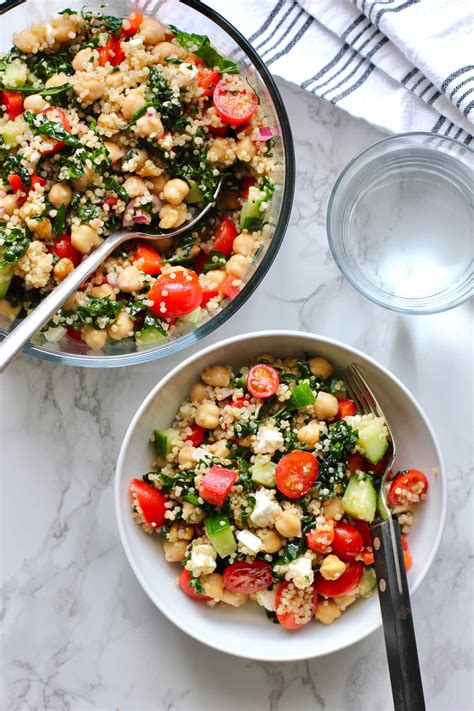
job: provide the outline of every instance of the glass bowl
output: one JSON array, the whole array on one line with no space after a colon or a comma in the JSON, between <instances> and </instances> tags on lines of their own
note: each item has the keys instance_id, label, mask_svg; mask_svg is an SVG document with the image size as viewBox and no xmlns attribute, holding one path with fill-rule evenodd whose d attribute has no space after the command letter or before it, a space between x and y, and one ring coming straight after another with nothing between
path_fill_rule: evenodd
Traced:
<instances>
[{"instance_id":1,"label":"glass bowl","mask_svg":"<svg viewBox=\"0 0 474 711\"><path fill-rule=\"evenodd\" d=\"M327 215L327 229L329 244L336 263L344 276L360 293L379 305L399 312L417 314L440 312L457 306L473 296L473 259L474 241L472 211L472 196L474 153L470 148L452 139L425 133L409 133L389 137L365 149L348 164L336 181L329 200Z\"/></svg>"},{"instance_id":2,"label":"glass bowl","mask_svg":"<svg viewBox=\"0 0 474 711\"><path fill-rule=\"evenodd\" d=\"M221 53L232 58L238 65L240 71L257 91L264 112L278 137L273 148L276 167L274 178L276 188L268 213L268 224L262 247L243 278L244 286L233 300L224 301L222 310L204 322L187 326L188 330L169 342L137 352L135 344L115 341L113 353L96 355L83 343L67 340L58 344L29 342L24 349L26 353L42 359L75 366L96 367L118 367L146 362L169 355L193 344L215 330L239 309L251 295L267 272L279 249L288 223L294 193L295 171L293 142L287 114L275 82L261 59L242 35L220 15L208 7L194 0L173 0L130 3L123 0L112 0L106 4L108 14L125 16L138 9L166 24L174 24L190 32L208 35L212 43ZM14 6L2 17L1 52L9 51L12 34L67 7L78 12L85 6L89 10L104 10L105 5L99 0L88 2L73 0L30 0L17 5L18 0L7 0L6 6ZM10 325L0 321L0 338L8 332Z\"/></svg>"}]
</instances>

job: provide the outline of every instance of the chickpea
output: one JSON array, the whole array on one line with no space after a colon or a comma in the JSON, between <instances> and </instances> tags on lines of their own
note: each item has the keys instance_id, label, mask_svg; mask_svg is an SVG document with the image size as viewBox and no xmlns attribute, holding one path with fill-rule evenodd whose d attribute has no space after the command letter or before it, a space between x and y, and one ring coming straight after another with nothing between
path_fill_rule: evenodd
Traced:
<instances>
[{"instance_id":1,"label":"chickpea","mask_svg":"<svg viewBox=\"0 0 474 711\"><path fill-rule=\"evenodd\" d=\"M165 31L162 25L157 21L145 16L141 24L140 25L139 36L142 37L143 41L146 46L151 45L157 45L158 43L162 43L165 38Z\"/></svg>"},{"instance_id":2,"label":"chickpea","mask_svg":"<svg viewBox=\"0 0 474 711\"><path fill-rule=\"evenodd\" d=\"M63 281L74 269L74 265L72 261L68 258L61 258L55 265L53 269L53 273L54 277L57 282Z\"/></svg>"},{"instance_id":3,"label":"chickpea","mask_svg":"<svg viewBox=\"0 0 474 711\"><path fill-rule=\"evenodd\" d=\"M82 332L82 336L86 344L93 350L101 350L104 346L107 340L107 334L106 330L102 330L96 329L89 325L84 327Z\"/></svg>"},{"instance_id":4,"label":"chickpea","mask_svg":"<svg viewBox=\"0 0 474 711\"><path fill-rule=\"evenodd\" d=\"M276 359L275 358L272 354L267 353L263 353L255 357L254 361L255 363L259 363L262 361L267 361L270 363L274 363Z\"/></svg>"},{"instance_id":5,"label":"chickpea","mask_svg":"<svg viewBox=\"0 0 474 711\"><path fill-rule=\"evenodd\" d=\"M172 205L180 205L188 194L190 189L187 183L183 180L176 178L166 182L163 189L163 195L165 200Z\"/></svg>"},{"instance_id":6,"label":"chickpea","mask_svg":"<svg viewBox=\"0 0 474 711\"><path fill-rule=\"evenodd\" d=\"M180 465L184 468L191 468L195 463L193 456L195 451L195 447L191 446L186 446L181 448L178 454L178 461Z\"/></svg>"},{"instance_id":7,"label":"chickpea","mask_svg":"<svg viewBox=\"0 0 474 711\"><path fill-rule=\"evenodd\" d=\"M328 500L323 503L323 508L324 516L328 519L338 521L342 519L344 515L344 510L341 498L337 497Z\"/></svg>"},{"instance_id":8,"label":"chickpea","mask_svg":"<svg viewBox=\"0 0 474 711\"><path fill-rule=\"evenodd\" d=\"M202 380L208 385L215 387L221 387L225 388L229 387L230 383L230 374L227 368L219 365L215 365L208 368L203 371L201 375Z\"/></svg>"},{"instance_id":9,"label":"chickpea","mask_svg":"<svg viewBox=\"0 0 474 711\"><path fill-rule=\"evenodd\" d=\"M117 285L120 290L126 293L130 293L140 291L144 285L144 277L142 272L135 266L131 264L118 274Z\"/></svg>"},{"instance_id":10,"label":"chickpea","mask_svg":"<svg viewBox=\"0 0 474 711\"><path fill-rule=\"evenodd\" d=\"M224 584L222 575L217 573L213 573L205 576L202 576L200 579L206 595L212 598L217 601L220 601L224 590Z\"/></svg>"},{"instance_id":11,"label":"chickpea","mask_svg":"<svg viewBox=\"0 0 474 711\"><path fill-rule=\"evenodd\" d=\"M170 249L173 246L174 242L174 238L167 238L165 239L164 237L159 240L155 241L151 241L151 243L155 248L157 251L160 250L162 254L163 253Z\"/></svg>"},{"instance_id":12,"label":"chickpea","mask_svg":"<svg viewBox=\"0 0 474 711\"><path fill-rule=\"evenodd\" d=\"M248 600L248 595L231 591L224 588L223 592L221 596L221 602L223 602L234 607L239 607L245 604Z\"/></svg>"},{"instance_id":13,"label":"chickpea","mask_svg":"<svg viewBox=\"0 0 474 711\"><path fill-rule=\"evenodd\" d=\"M192 540L194 534L194 530L192 526L183 525L183 524L174 522L171 526L169 531L167 540L171 542L175 542L179 540Z\"/></svg>"},{"instance_id":14,"label":"chickpea","mask_svg":"<svg viewBox=\"0 0 474 711\"><path fill-rule=\"evenodd\" d=\"M227 440L219 440L212 444L208 445L207 449L212 454L217 457L221 459L225 459L229 456L230 452L229 448L227 446Z\"/></svg>"},{"instance_id":15,"label":"chickpea","mask_svg":"<svg viewBox=\"0 0 474 711\"><path fill-rule=\"evenodd\" d=\"M75 310L79 306L85 306L88 304L89 300L86 294L81 291L77 291L68 298L64 304L63 307L65 311L71 311Z\"/></svg>"},{"instance_id":16,"label":"chickpea","mask_svg":"<svg viewBox=\"0 0 474 711\"><path fill-rule=\"evenodd\" d=\"M181 562L185 556L188 545L188 542L184 540L180 540L175 542L171 542L167 540L163 541L163 546L166 562Z\"/></svg>"},{"instance_id":17,"label":"chickpea","mask_svg":"<svg viewBox=\"0 0 474 711\"><path fill-rule=\"evenodd\" d=\"M314 406L314 411L319 420L331 420L337 415L338 409L338 400L332 395L326 392L320 391L317 396Z\"/></svg>"},{"instance_id":18,"label":"chickpea","mask_svg":"<svg viewBox=\"0 0 474 711\"><path fill-rule=\"evenodd\" d=\"M114 71L107 75L105 80L108 87L117 88L121 87L124 82L125 78L125 73L120 71Z\"/></svg>"},{"instance_id":19,"label":"chickpea","mask_svg":"<svg viewBox=\"0 0 474 711\"><path fill-rule=\"evenodd\" d=\"M127 193L130 198L140 197L146 194L147 188L145 183L141 177L135 176L130 176L124 181L123 186Z\"/></svg>"},{"instance_id":20,"label":"chickpea","mask_svg":"<svg viewBox=\"0 0 474 711\"><path fill-rule=\"evenodd\" d=\"M164 63L164 60L168 57L176 57L184 59L187 56L188 52L182 48L169 42L165 41L157 44L153 49L151 53L152 55L152 59L154 64L160 63Z\"/></svg>"},{"instance_id":21,"label":"chickpea","mask_svg":"<svg viewBox=\"0 0 474 711\"><path fill-rule=\"evenodd\" d=\"M211 270L205 274L201 274L199 280L201 285L205 290L210 291L214 291L219 289L223 282L226 277L224 271L220 270Z\"/></svg>"},{"instance_id":22,"label":"chickpea","mask_svg":"<svg viewBox=\"0 0 474 711\"><path fill-rule=\"evenodd\" d=\"M302 532L301 525L301 521L298 515L291 511L284 511L278 515L275 521L275 527L280 534L286 538L300 537Z\"/></svg>"},{"instance_id":23,"label":"chickpea","mask_svg":"<svg viewBox=\"0 0 474 711\"><path fill-rule=\"evenodd\" d=\"M123 115L126 119L130 119L145 105L146 101L143 91L138 89L134 89L127 94L124 99L122 104L121 111Z\"/></svg>"},{"instance_id":24,"label":"chickpea","mask_svg":"<svg viewBox=\"0 0 474 711\"><path fill-rule=\"evenodd\" d=\"M107 283L98 286L92 287L89 293L91 297L100 299L107 298L114 301L116 300L115 294L112 287Z\"/></svg>"},{"instance_id":25,"label":"chickpea","mask_svg":"<svg viewBox=\"0 0 474 711\"><path fill-rule=\"evenodd\" d=\"M199 508L188 502L183 502L182 509L182 518L186 521L195 524L199 523L205 518L205 514L203 510Z\"/></svg>"},{"instance_id":26,"label":"chickpea","mask_svg":"<svg viewBox=\"0 0 474 711\"><path fill-rule=\"evenodd\" d=\"M114 323L109 326L107 330L109 336L113 339L118 341L133 335L134 322L124 309L119 313Z\"/></svg>"},{"instance_id":27,"label":"chickpea","mask_svg":"<svg viewBox=\"0 0 474 711\"><path fill-rule=\"evenodd\" d=\"M222 166L230 166L236 161L235 148L235 142L233 138L218 137L210 141L207 158L210 163L215 163Z\"/></svg>"},{"instance_id":28,"label":"chickpea","mask_svg":"<svg viewBox=\"0 0 474 711\"><path fill-rule=\"evenodd\" d=\"M72 200L73 192L71 188L68 183L63 182L61 183L55 183L50 190L48 194L48 198L52 205L56 208L58 208L62 205L68 206Z\"/></svg>"},{"instance_id":29,"label":"chickpea","mask_svg":"<svg viewBox=\"0 0 474 711\"><path fill-rule=\"evenodd\" d=\"M88 225L82 224L78 225L72 225L71 230L71 245L83 254L88 254L99 245L102 241L97 232L97 231Z\"/></svg>"},{"instance_id":30,"label":"chickpea","mask_svg":"<svg viewBox=\"0 0 474 711\"><path fill-rule=\"evenodd\" d=\"M41 239L47 239L51 236L52 232L52 225L51 221L47 218L42 218L41 220L31 219L26 220L29 227L34 234Z\"/></svg>"},{"instance_id":31,"label":"chickpea","mask_svg":"<svg viewBox=\"0 0 474 711\"><path fill-rule=\"evenodd\" d=\"M297 433L297 440L307 445L308 448L314 448L315 444L319 442L320 434L320 429L318 423L314 421L312 421L304 426L300 428Z\"/></svg>"},{"instance_id":32,"label":"chickpea","mask_svg":"<svg viewBox=\"0 0 474 711\"><path fill-rule=\"evenodd\" d=\"M159 225L162 229L166 229L177 228L185 222L187 217L187 206L184 204L176 206L167 205L165 204L161 209L159 213L160 220Z\"/></svg>"},{"instance_id":33,"label":"chickpea","mask_svg":"<svg viewBox=\"0 0 474 711\"><path fill-rule=\"evenodd\" d=\"M79 51L75 56L72 62L72 66L75 71L85 71L96 67L98 60L98 51L90 48L84 48Z\"/></svg>"},{"instance_id":34,"label":"chickpea","mask_svg":"<svg viewBox=\"0 0 474 711\"><path fill-rule=\"evenodd\" d=\"M320 570L320 575L327 580L336 580L345 572L346 568L346 564L335 555L331 554L326 556L321 563Z\"/></svg>"},{"instance_id":35,"label":"chickpea","mask_svg":"<svg viewBox=\"0 0 474 711\"><path fill-rule=\"evenodd\" d=\"M325 379L331 376L334 370L332 365L325 358L321 357L316 357L309 359L308 364L312 374L317 377Z\"/></svg>"},{"instance_id":36,"label":"chickpea","mask_svg":"<svg viewBox=\"0 0 474 711\"><path fill-rule=\"evenodd\" d=\"M234 254L245 256L250 256L254 252L255 248L255 241L252 237L248 235L240 234L234 239L233 246L233 250Z\"/></svg>"},{"instance_id":37,"label":"chickpea","mask_svg":"<svg viewBox=\"0 0 474 711\"><path fill-rule=\"evenodd\" d=\"M22 52L28 54L37 51L40 45L44 43L46 39L46 27L43 22L34 25L27 29L14 35L13 38L14 45Z\"/></svg>"},{"instance_id":38,"label":"chickpea","mask_svg":"<svg viewBox=\"0 0 474 711\"><path fill-rule=\"evenodd\" d=\"M49 106L48 102L39 94L32 94L32 95L25 97L23 104L24 109L35 113L39 113Z\"/></svg>"},{"instance_id":39,"label":"chickpea","mask_svg":"<svg viewBox=\"0 0 474 711\"><path fill-rule=\"evenodd\" d=\"M239 279L243 277L248 268L250 261L248 257L238 254L234 254L226 263L225 267L227 274L234 276Z\"/></svg>"},{"instance_id":40,"label":"chickpea","mask_svg":"<svg viewBox=\"0 0 474 711\"><path fill-rule=\"evenodd\" d=\"M294 357L287 357L283 359L283 365L287 368L291 368L289 369L296 367L298 362L298 359Z\"/></svg>"},{"instance_id":41,"label":"chickpea","mask_svg":"<svg viewBox=\"0 0 474 711\"><path fill-rule=\"evenodd\" d=\"M84 175L79 178L73 179L72 178L71 182L75 190L82 192L86 191L89 185L94 184L97 178L97 175L94 170L86 166L85 169Z\"/></svg>"},{"instance_id":42,"label":"chickpea","mask_svg":"<svg viewBox=\"0 0 474 711\"><path fill-rule=\"evenodd\" d=\"M64 73L59 73L50 77L45 83L45 88L52 88L56 87L61 86L70 82L70 77Z\"/></svg>"},{"instance_id":43,"label":"chickpea","mask_svg":"<svg viewBox=\"0 0 474 711\"><path fill-rule=\"evenodd\" d=\"M12 215L14 211L18 208L18 201L16 195L7 195L0 199L0 216L3 211L8 215Z\"/></svg>"},{"instance_id":44,"label":"chickpea","mask_svg":"<svg viewBox=\"0 0 474 711\"><path fill-rule=\"evenodd\" d=\"M246 136L238 141L237 141L235 153L236 153L238 159L243 162L249 162L256 156L257 150L255 143L251 139L250 137Z\"/></svg>"},{"instance_id":45,"label":"chickpea","mask_svg":"<svg viewBox=\"0 0 474 711\"><path fill-rule=\"evenodd\" d=\"M277 552L283 547L283 543L282 539L278 533L273 529L260 529L256 532L262 542L262 550L266 553L272 554Z\"/></svg>"},{"instance_id":46,"label":"chickpea","mask_svg":"<svg viewBox=\"0 0 474 711\"><path fill-rule=\"evenodd\" d=\"M144 177L153 178L160 176L164 170L160 166L155 163L150 159L148 157L142 167L137 168L137 172L140 176Z\"/></svg>"},{"instance_id":47,"label":"chickpea","mask_svg":"<svg viewBox=\"0 0 474 711\"><path fill-rule=\"evenodd\" d=\"M164 128L160 117L154 108L149 108L144 115L139 118L136 122L136 131L139 136L156 138L160 138L164 133Z\"/></svg>"},{"instance_id":48,"label":"chickpea","mask_svg":"<svg viewBox=\"0 0 474 711\"><path fill-rule=\"evenodd\" d=\"M109 158L112 164L116 163L118 160L122 159L125 154L125 150L112 141L104 141L104 144L109 154Z\"/></svg>"},{"instance_id":49,"label":"chickpea","mask_svg":"<svg viewBox=\"0 0 474 711\"><path fill-rule=\"evenodd\" d=\"M357 599L357 594L351 594L341 595L334 599L334 603L335 602L339 610L343 611Z\"/></svg>"},{"instance_id":50,"label":"chickpea","mask_svg":"<svg viewBox=\"0 0 474 711\"><path fill-rule=\"evenodd\" d=\"M334 600L328 599L321 599L318 604L315 612L315 616L318 620L324 624L328 625L335 621L337 618L341 616L341 612L338 607Z\"/></svg>"},{"instance_id":51,"label":"chickpea","mask_svg":"<svg viewBox=\"0 0 474 711\"><path fill-rule=\"evenodd\" d=\"M202 402L210 397L209 390L210 389L200 383L196 383L191 386L190 393L190 397L191 401L196 402Z\"/></svg>"},{"instance_id":52,"label":"chickpea","mask_svg":"<svg viewBox=\"0 0 474 711\"><path fill-rule=\"evenodd\" d=\"M156 177L152 177L151 181L153 184L153 192L158 195L162 192L165 185L168 181L167 177L165 175L161 175Z\"/></svg>"},{"instance_id":53,"label":"chickpea","mask_svg":"<svg viewBox=\"0 0 474 711\"><path fill-rule=\"evenodd\" d=\"M120 130L123 125L123 119L115 113L108 113L104 112L99 115L97 122L98 124L104 132L108 135L112 135L116 133Z\"/></svg>"},{"instance_id":54,"label":"chickpea","mask_svg":"<svg viewBox=\"0 0 474 711\"><path fill-rule=\"evenodd\" d=\"M77 29L76 23L69 15L65 15L51 20L51 24L54 29L54 37L58 42L63 43L72 42L76 35Z\"/></svg>"},{"instance_id":55,"label":"chickpea","mask_svg":"<svg viewBox=\"0 0 474 711\"><path fill-rule=\"evenodd\" d=\"M106 87L105 83L102 78L96 78L85 72L77 72L74 77L73 82L73 87L75 92L83 105L87 105L91 104L98 99L102 97L105 91Z\"/></svg>"},{"instance_id":56,"label":"chickpea","mask_svg":"<svg viewBox=\"0 0 474 711\"><path fill-rule=\"evenodd\" d=\"M198 407L196 413L195 418L196 424L206 429L213 429L217 427L219 423L219 419L220 411L218 406L212 403L205 402Z\"/></svg>"},{"instance_id":57,"label":"chickpea","mask_svg":"<svg viewBox=\"0 0 474 711\"><path fill-rule=\"evenodd\" d=\"M134 172L139 169L143 167L148 157L147 152L143 149L134 148L132 152L133 154L131 158L127 160L122 163L122 170L128 172Z\"/></svg>"}]
</instances>

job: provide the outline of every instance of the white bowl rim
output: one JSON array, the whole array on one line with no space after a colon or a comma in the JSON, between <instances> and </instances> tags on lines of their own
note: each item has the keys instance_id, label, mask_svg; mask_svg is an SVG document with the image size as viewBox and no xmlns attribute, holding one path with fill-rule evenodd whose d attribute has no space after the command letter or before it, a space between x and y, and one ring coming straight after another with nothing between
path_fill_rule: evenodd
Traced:
<instances>
[{"instance_id":1,"label":"white bowl rim","mask_svg":"<svg viewBox=\"0 0 474 711\"><path fill-rule=\"evenodd\" d=\"M341 348L368 362L379 370L399 387L411 402L424 422L431 437L440 465L440 477L442 489L441 515L437 534L430 554L426 560L416 583L410 586L411 596L417 591L426 577L438 551L445 528L447 513L447 483L443 458L438 441L432 426L424 410L404 384L390 371L374 359L363 352L336 339L304 331L272 329L249 332L228 338L212 344L190 356L176 366L156 384L140 405L127 430L121 446L116 468L114 488L114 499L116 516L121 542L130 565L136 577L146 594L159 610L175 625L188 635L200 642L218 651L234 656L257 661L288 662L326 656L351 646L364 639L382 626L382 620L370 626L350 642L337 645L330 651L310 657L296 654L276 660L268 660L257 654L241 654L230 651L225 645L203 638L191 631L176 617L171 609L159 601L143 577L135 561L127 541L121 517L121 472L126 452L135 427L145 410L158 393L179 371L184 370L195 361L207 354L231 344L263 337L305 337L311 340Z\"/></svg>"}]
</instances>

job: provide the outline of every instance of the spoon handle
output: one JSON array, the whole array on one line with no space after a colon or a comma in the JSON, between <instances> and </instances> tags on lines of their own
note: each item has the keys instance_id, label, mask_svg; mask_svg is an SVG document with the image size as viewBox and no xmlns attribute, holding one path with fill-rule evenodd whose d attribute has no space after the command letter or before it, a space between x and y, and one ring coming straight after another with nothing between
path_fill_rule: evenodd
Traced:
<instances>
[{"instance_id":1,"label":"spoon handle","mask_svg":"<svg viewBox=\"0 0 474 711\"><path fill-rule=\"evenodd\" d=\"M409 592L404 562L400 528L399 523L391 518L371 528L375 570L377 578L378 590L394 705L395 711L424 711L425 705Z\"/></svg>"},{"instance_id":2,"label":"spoon handle","mask_svg":"<svg viewBox=\"0 0 474 711\"><path fill-rule=\"evenodd\" d=\"M52 292L21 321L15 327L4 339L0 344L0 374L22 349L26 342L41 329L63 304L118 245L130 237L129 233L119 232L107 237L98 248L82 261L66 279L56 286Z\"/></svg>"}]
</instances>

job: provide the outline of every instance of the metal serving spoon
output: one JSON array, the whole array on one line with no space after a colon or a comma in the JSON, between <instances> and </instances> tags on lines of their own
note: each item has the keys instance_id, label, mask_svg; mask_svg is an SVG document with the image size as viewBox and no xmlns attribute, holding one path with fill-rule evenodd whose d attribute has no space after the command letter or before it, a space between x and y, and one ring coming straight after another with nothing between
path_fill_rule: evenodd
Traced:
<instances>
[{"instance_id":1,"label":"metal serving spoon","mask_svg":"<svg viewBox=\"0 0 474 711\"><path fill-rule=\"evenodd\" d=\"M8 334L0 344L0 374L22 349L26 342L40 330L65 302L113 251L122 243L136 237L147 240L156 240L173 238L188 232L214 205L222 186L223 179L221 177L214 193L212 201L208 204L191 220L175 230L166 232L155 233L136 231L121 230L108 236L97 249L84 259L64 281L57 285L51 293L27 316Z\"/></svg>"}]
</instances>

